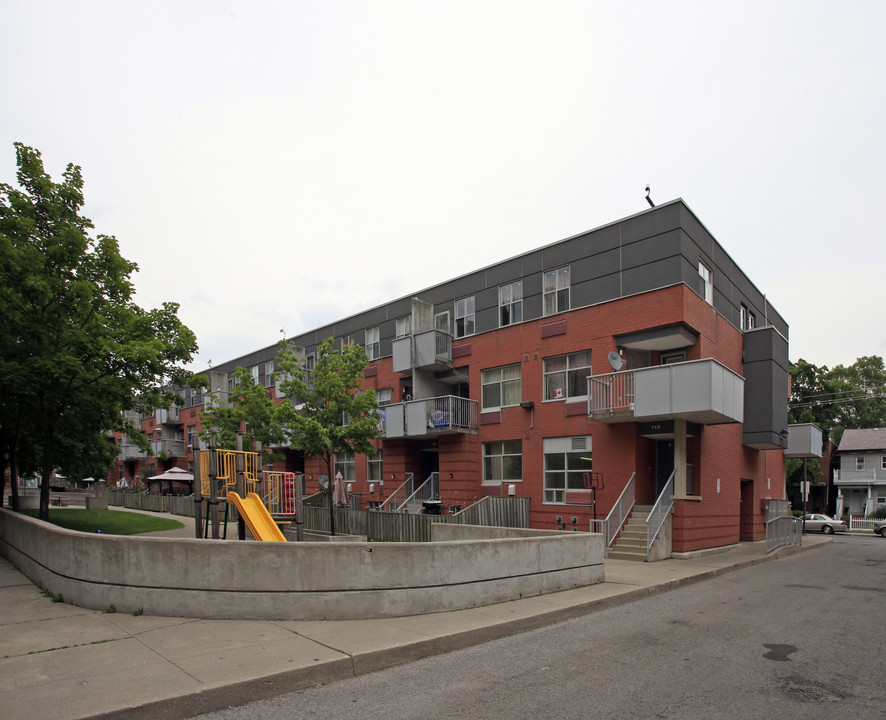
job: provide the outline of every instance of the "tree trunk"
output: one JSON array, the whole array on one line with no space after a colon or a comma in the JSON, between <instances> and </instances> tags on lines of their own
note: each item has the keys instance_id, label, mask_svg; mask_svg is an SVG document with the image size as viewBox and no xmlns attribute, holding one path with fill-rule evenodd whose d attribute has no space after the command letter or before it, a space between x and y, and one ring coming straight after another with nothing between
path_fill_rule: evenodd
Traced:
<instances>
[{"instance_id":1,"label":"tree trunk","mask_svg":"<svg viewBox=\"0 0 886 720\"><path fill-rule=\"evenodd\" d=\"M10 485L10 490L11 506L14 511L18 512L20 508L19 495L19 478L14 444L10 444L9 451Z\"/></svg>"}]
</instances>

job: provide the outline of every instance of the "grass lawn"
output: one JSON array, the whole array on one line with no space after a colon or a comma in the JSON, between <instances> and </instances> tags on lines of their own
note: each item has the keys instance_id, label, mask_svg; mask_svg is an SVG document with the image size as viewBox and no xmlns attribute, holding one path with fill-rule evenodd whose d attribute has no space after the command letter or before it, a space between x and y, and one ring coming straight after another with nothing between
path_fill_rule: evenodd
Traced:
<instances>
[{"instance_id":1,"label":"grass lawn","mask_svg":"<svg viewBox=\"0 0 886 720\"><path fill-rule=\"evenodd\" d=\"M100 531L104 534L123 535L133 535L142 533L174 529L184 527L184 524L176 520L155 517L138 513L97 509L67 509L49 508L49 522L64 528L91 533ZM36 518L38 514L37 509L26 509L23 513Z\"/></svg>"}]
</instances>

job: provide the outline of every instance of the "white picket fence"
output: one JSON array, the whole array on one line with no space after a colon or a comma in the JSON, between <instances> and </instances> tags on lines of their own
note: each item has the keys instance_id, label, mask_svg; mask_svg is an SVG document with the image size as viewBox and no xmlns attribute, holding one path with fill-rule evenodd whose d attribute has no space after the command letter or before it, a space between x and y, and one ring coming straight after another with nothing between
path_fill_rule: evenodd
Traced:
<instances>
[{"instance_id":1,"label":"white picket fence","mask_svg":"<svg viewBox=\"0 0 886 720\"><path fill-rule=\"evenodd\" d=\"M875 525L881 520L871 518L866 518L862 516L849 516L849 530L873 530Z\"/></svg>"}]
</instances>

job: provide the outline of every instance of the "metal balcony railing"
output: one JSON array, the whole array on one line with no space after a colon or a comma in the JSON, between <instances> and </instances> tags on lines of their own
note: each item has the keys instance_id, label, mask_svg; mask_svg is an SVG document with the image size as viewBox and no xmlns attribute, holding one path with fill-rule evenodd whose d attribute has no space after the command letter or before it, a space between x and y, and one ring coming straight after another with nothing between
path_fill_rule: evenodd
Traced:
<instances>
[{"instance_id":1,"label":"metal balcony railing","mask_svg":"<svg viewBox=\"0 0 886 720\"><path fill-rule=\"evenodd\" d=\"M602 422L616 422L680 418L703 424L742 422L744 406L744 378L711 357L699 360L633 369L588 377L588 414L593 419Z\"/></svg>"},{"instance_id":2,"label":"metal balcony railing","mask_svg":"<svg viewBox=\"0 0 886 720\"><path fill-rule=\"evenodd\" d=\"M159 455L162 451L171 456L186 456L185 440L160 439L162 440L154 440L150 442L151 447L154 455Z\"/></svg>"}]
</instances>

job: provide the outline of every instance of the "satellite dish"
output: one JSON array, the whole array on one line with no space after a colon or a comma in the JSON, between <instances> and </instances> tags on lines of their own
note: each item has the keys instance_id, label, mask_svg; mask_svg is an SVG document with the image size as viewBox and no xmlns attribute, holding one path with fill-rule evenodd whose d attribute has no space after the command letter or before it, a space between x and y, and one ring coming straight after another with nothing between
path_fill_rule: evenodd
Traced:
<instances>
[{"instance_id":1,"label":"satellite dish","mask_svg":"<svg viewBox=\"0 0 886 720\"><path fill-rule=\"evenodd\" d=\"M329 479L327 475L321 474L318 479L318 483L320 488L324 490L328 489L329 485Z\"/></svg>"},{"instance_id":2,"label":"satellite dish","mask_svg":"<svg viewBox=\"0 0 886 720\"><path fill-rule=\"evenodd\" d=\"M625 363L625 359L617 351L613 351L608 354L608 359L611 366L615 371L620 371L624 367Z\"/></svg>"}]
</instances>

